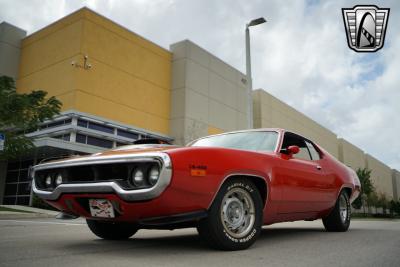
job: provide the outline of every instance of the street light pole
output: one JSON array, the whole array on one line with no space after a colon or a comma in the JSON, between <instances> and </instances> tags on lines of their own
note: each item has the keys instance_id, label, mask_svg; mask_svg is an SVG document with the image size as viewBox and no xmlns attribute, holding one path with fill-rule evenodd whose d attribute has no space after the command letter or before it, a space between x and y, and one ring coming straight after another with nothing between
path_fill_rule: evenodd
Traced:
<instances>
[{"instance_id":1,"label":"street light pole","mask_svg":"<svg viewBox=\"0 0 400 267\"><path fill-rule=\"evenodd\" d=\"M250 44L250 39L249 28L247 24L246 27L246 75L248 91L248 128L251 129L253 128L253 109L252 90L252 86L251 65Z\"/></svg>"},{"instance_id":2,"label":"street light pole","mask_svg":"<svg viewBox=\"0 0 400 267\"><path fill-rule=\"evenodd\" d=\"M252 89L252 82L251 67L251 63L250 42L250 38L249 27L261 24L266 22L266 21L262 16L261 18L255 19L246 24L245 36L246 52L246 74L248 89L248 128L251 129L253 128L253 108Z\"/></svg>"}]
</instances>

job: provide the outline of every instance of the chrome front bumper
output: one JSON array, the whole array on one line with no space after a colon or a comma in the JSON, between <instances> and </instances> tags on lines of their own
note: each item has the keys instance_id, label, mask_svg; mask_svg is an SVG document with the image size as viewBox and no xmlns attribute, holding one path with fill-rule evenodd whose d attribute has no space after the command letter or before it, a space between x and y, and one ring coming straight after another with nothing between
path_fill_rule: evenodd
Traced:
<instances>
[{"instance_id":1,"label":"chrome front bumper","mask_svg":"<svg viewBox=\"0 0 400 267\"><path fill-rule=\"evenodd\" d=\"M46 163L34 166L31 174L33 179L32 185L34 193L46 200L57 200L63 193L114 193L126 201L148 200L158 197L167 187L170 183L172 175L172 164L168 154L160 152L156 152L154 153L147 153L124 155L104 156L70 159L62 161ZM35 184L35 172L38 170L51 169L75 166L98 164L126 163L133 162L146 162L150 160L157 160L161 162L161 166L160 177L158 181L154 186L150 188L131 190L126 190L120 187L117 183L112 181L108 182L99 182L68 184L62 184L58 186L52 191L40 190Z\"/></svg>"}]
</instances>

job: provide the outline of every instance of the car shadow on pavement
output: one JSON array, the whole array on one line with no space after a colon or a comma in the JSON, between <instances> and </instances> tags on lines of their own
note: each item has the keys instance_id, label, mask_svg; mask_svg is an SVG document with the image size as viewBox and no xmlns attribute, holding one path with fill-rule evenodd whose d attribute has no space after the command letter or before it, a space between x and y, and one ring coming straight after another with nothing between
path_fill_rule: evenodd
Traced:
<instances>
[{"instance_id":1,"label":"car shadow on pavement","mask_svg":"<svg viewBox=\"0 0 400 267\"><path fill-rule=\"evenodd\" d=\"M133 237L127 240L114 240L90 239L83 242L76 242L65 244L63 245L63 249L73 250L77 252L81 252L86 250L90 250L90 252L96 252L101 253L105 252L117 255L121 254L138 255L146 254L146 251L152 251L156 250L158 255L164 255L172 252L173 251L196 251L203 252L209 249L195 232L191 234L177 235L157 237L154 236L150 237Z\"/></svg>"},{"instance_id":2,"label":"car shadow on pavement","mask_svg":"<svg viewBox=\"0 0 400 267\"><path fill-rule=\"evenodd\" d=\"M64 248L78 252L87 251L93 253L105 253L117 256L142 255L147 252L157 250L157 257L165 256L171 253L175 253L178 251L185 251L185 253L203 253L206 251L210 252L215 250L210 248L203 242L195 231L189 233L185 233L181 235L159 236L153 235L149 237L144 237L139 233L137 237L133 237L127 240L111 241L113 240L91 239L83 242L63 243ZM322 228L271 228L265 227L262 231L256 243L257 247L261 246L263 247L274 246L278 242L280 243L295 240L300 240L317 235L326 234L326 231Z\"/></svg>"}]
</instances>

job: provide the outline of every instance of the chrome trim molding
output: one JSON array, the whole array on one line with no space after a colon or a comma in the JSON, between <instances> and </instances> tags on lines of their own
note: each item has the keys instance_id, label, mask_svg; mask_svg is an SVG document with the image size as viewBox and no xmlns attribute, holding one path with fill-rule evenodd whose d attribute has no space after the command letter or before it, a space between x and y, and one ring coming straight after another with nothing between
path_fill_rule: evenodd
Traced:
<instances>
[{"instance_id":1,"label":"chrome trim molding","mask_svg":"<svg viewBox=\"0 0 400 267\"><path fill-rule=\"evenodd\" d=\"M156 160L160 161L162 166L159 180L153 187L149 188L133 190L126 190L120 187L117 183L112 181L108 182L79 183L77 184L62 184L58 186L52 191L44 191L36 187L34 178L32 183L33 191L40 197L46 200L56 200L64 193L115 193L124 200L126 201L149 200L158 197L167 187L170 183L172 176L172 165L170 157L166 153L158 152L152 153L145 153L125 155L101 156L93 156L85 158L80 158L72 159L56 162L51 162L33 166L32 179L37 170L52 169L67 167L87 165L128 162L144 162Z\"/></svg>"}]
</instances>

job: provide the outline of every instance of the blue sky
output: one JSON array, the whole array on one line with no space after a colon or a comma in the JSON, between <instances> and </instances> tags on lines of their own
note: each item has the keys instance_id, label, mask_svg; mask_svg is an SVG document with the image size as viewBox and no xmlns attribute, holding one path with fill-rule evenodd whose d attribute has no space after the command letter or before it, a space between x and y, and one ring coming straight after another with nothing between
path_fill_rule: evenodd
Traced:
<instances>
[{"instance_id":1,"label":"blue sky","mask_svg":"<svg viewBox=\"0 0 400 267\"><path fill-rule=\"evenodd\" d=\"M83 6L88 7L152 41L166 48L171 44L185 39L191 40L241 71L245 72L244 37L244 24L254 18L264 16L269 22L251 29L253 84L253 88L262 88L305 114L393 168L400 169L400 143L398 139L400 128L400 87L400 1L368 1L368 3L391 9L384 48L376 53L360 54L348 48L341 12L341 8L347 8L367 2L360 1L328 0L324 1L308 0L281 1L277 0L255 0L251 1L231 0L214 1L210 0L132 0L128 1L116 0L19 0L0 0L0 21L4 20L27 30L31 33L68 14Z\"/></svg>"}]
</instances>

